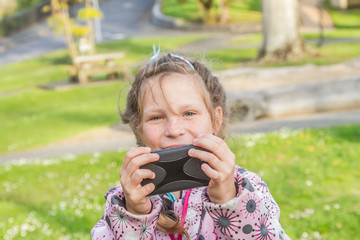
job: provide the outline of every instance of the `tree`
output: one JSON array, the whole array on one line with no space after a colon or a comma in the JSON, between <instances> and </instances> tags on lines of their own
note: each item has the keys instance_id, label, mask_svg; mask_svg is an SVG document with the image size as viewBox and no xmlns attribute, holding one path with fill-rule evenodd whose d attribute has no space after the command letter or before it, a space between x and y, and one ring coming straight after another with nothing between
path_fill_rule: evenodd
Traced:
<instances>
[{"instance_id":1,"label":"tree","mask_svg":"<svg viewBox=\"0 0 360 240\"><path fill-rule=\"evenodd\" d=\"M219 0L220 15L219 22L220 24L224 24L228 22L229 18L229 1L231 0Z\"/></svg>"},{"instance_id":2,"label":"tree","mask_svg":"<svg viewBox=\"0 0 360 240\"><path fill-rule=\"evenodd\" d=\"M71 18L69 14L69 0L51 0L51 5L43 9L45 11L51 10L52 15L49 19L49 24L54 28L57 33L64 33L65 37L65 41L72 59L79 54L79 42L85 42L90 45L88 53L93 53L95 46L94 42L94 37L92 19L101 17L101 12L93 8L91 4L91 0L77 0L77 2L81 2L85 1L85 7L80 9L78 12L77 19ZM82 24L81 25L81 21L86 22Z\"/></svg>"},{"instance_id":3,"label":"tree","mask_svg":"<svg viewBox=\"0 0 360 240\"><path fill-rule=\"evenodd\" d=\"M0 0L0 20L5 16L9 14L12 14L15 10L17 6L17 5L16 1Z\"/></svg>"},{"instance_id":4,"label":"tree","mask_svg":"<svg viewBox=\"0 0 360 240\"><path fill-rule=\"evenodd\" d=\"M203 22L207 23L211 22L211 18L210 11L212 7L213 1L214 0L198 0L198 4L201 14L202 14Z\"/></svg>"},{"instance_id":5,"label":"tree","mask_svg":"<svg viewBox=\"0 0 360 240\"><path fill-rule=\"evenodd\" d=\"M206 24L215 23L226 24L229 18L229 2L232 0L218 0L219 16L215 15L216 14L211 14L211 10L213 9L214 5L214 0L198 0L198 6L202 17L202 21ZM183 3L187 1L188 0L180 0L178 1Z\"/></svg>"},{"instance_id":6,"label":"tree","mask_svg":"<svg viewBox=\"0 0 360 240\"><path fill-rule=\"evenodd\" d=\"M287 61L287 60L300 58L304 55L305 49L305 45L299 30L299 16L298 12L299 0L262 0L262 12L263 18L262 22L263 30L263 42L258 54L258 59L265 61Z\"/></svg>"}]
</instances>

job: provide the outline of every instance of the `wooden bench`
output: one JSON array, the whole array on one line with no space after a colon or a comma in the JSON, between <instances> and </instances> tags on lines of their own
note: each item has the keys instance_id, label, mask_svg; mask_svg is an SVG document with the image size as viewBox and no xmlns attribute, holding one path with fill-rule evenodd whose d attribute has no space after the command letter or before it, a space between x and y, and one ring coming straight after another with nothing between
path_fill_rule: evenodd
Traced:
<instances>
[{"instance_id":1,"label":"wooden bench","mask_svg":"<svg viewBox=\"0 0 360 240\"><path fill-rule=\"evenodd\" d=\"M100 75L105 74L107 79L115 79L119 77L119 73L126 75L126 68L116 63L116 59L122 58L126 55L122 52L118 52L114 53L101 54L78 56L73 58L73 65L69 67L70 81L77 81L80 83L88 83L91 79L92 76Z\"/></svg>"}]
</instances>

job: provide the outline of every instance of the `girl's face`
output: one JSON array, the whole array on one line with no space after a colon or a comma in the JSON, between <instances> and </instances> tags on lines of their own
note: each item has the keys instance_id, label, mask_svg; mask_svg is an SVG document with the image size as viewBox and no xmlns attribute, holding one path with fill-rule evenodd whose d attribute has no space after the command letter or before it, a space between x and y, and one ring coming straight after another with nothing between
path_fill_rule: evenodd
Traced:
<instances>
[{"instance_id":1,"label":"girl's face","mask_svg":"<svg viewBox=\"0 0 360 240\"><path fill-rule=\"evenodd\" d=\"M203 94L200 87L196 82L197 80L194 75L173 73L164 76L160 82L159 77L150 78L144 87L143 105L141 133L141 137L144 144L153 150L157 150L191 144L193 139L197 137L199 133L205 133L216 134L220 127L222 122L222 110L220 106L215 109L216 121L212 123L211 118L203 98Z\"/></svg>"}]
</instances>

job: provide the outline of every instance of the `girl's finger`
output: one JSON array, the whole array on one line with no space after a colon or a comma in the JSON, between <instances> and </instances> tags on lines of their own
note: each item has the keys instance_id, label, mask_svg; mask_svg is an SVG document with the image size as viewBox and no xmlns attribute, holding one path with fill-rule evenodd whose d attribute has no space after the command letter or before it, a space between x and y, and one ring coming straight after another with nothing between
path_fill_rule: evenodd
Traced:
<instances>
[{"instance_id":1,"label":"girl's finger","mask_svg":"<svg viewBox=\"0 0 360 240\"><path fill-rule=\"evenodd\" d=\"M203 135L199 135L202 137L195 138L193 141L193 145L196 146L201 147L210 151L213 153L220 159L225 156L226 156L228 150L229 151L230 151L227 145L222 139L210 134L205 134Z\"/></svg>"},{"instance_id":2,"label":"girl's finger","mask_svg":"<svg viewBox=\"0 0 360 240\"><path fill-rule=\"evenodd\" d=\"M155 173L148 169L137 169L132 175L130 178L131 178L131 185L128 186L135 189L140 187L137 186L141 186L141 182L145 179L154 179L155 177Z\"/></svg>"},{"instance_id":3,"label":"girl's finger","mask_svg":"<svg viewBox=\"0 0 360 240\"><path fill-rule=\"evenodd\" d=\"M218 181L221 175L220 174L220 173L215 170L207 164L205 163L204 162L201 166L201 168L208 177L212 180L216 182Z\"/></svg>"},{"instance_id":4,"label":"girl's finger","mask_svg":"<svg viewBox=\"0 0 360 240\"><path fill-rule=\"evenodd\" d=\"M159 155L155 153L147 153L134 158L128 165L126 171L125 176L132 176L134 172L140 168L142 166L148 163L156 161L159 159Z\"/></svg>"},{"instance_id":5,"label":"girl's finger","mask_svg":"<svg viewBox=\"0 0 360 240\"><path fill-rule=\"evenodd\" d=\"M200 159L201 160L208 163L213 169L218 169L222 165L221 160L217 158L214 154L210 152L206 152L206 151L193 148L188 151L189 156Z\"/></svg>"},{"instance_id":6,"label":"girl's finger","mask_svg":"<svg viewBox=\"0 0 360 240\"><path fill-rule=\"evenodd\" d=\"M142 147L134 148L132 146L126 154L123 161L122 166L126 169L128 164L130 163L132 159L138 156L146 153L150 153L151 152L151 148L147 147Z\"/></svg>"},{"instance_id":7,"label":"girl's finger","mask_svg":"<svg viewBox=\"0 0 360 240\"><path fill-rule=\"evenodd\" d=\"M150 183L143 186L143 187L138 190L139 194L144 197L146 197L152 192L155 190L155 185L152 183Z\"/></svg>"}]
</instances>

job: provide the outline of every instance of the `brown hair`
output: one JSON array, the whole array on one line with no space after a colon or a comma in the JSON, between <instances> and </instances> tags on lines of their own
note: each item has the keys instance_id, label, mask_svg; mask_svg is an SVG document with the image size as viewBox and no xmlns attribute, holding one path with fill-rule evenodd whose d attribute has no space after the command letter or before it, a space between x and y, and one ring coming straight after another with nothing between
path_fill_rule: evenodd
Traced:
<instances>
[{"instance_id":1,"label":"brown hair","mask_svg":"<svg viewBox=\"0 0 360 240\"><path fill-rule=\"evenodd\" d=\"M135 79L128 93L125 111L120 113L122 122L130 125L136 137L138 145L143 146L141 127L142 121L142 102L144 86L148 79L156 76L160 79L163 74L175 73L188 74L193 74L198 79L204 94L204 101L212 120L213 125L217 117L214 111L216 107L221 106L223 114L222 124L216 135L222 138L225 138L225 129L227 121L226 96L224 89L216 76L212 75L211 71L201 63L195 60L186 59L189 63L171 54L166 55L155 59L147 63L138 70L135 76ZM176 233L185 234L189 240L190 239L185 229L180 225L178 216L172 211L166 210L162 210L158 220L157 229L167 233Z\"/></svg>"}]
</instances>

